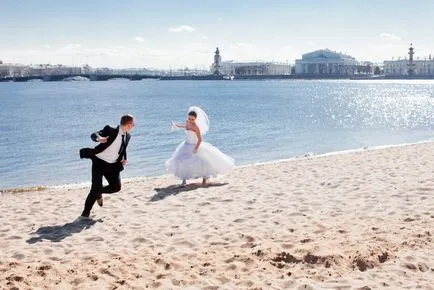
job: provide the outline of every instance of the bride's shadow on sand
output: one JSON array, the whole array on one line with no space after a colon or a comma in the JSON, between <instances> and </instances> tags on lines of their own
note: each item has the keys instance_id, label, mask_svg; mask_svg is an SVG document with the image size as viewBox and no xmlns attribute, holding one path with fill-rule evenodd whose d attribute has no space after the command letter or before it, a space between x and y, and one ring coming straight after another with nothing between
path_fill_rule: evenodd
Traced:
<instances>
[{"instance_id":1,"label":"bride's shadow on sand","mask_svg":"<svg viewBox=\"0 0 434 290\"><path fill-rule=\"evenodd\" d=\"M87 218L82 218L80 217L71 222L63 225L47 226L40 227L37 231L33 233L39 236L29 238L26 242L30 244L33 244L38 242L42 242L44 240L48 240L52 242L59 242L67 237L80 232L86 229L88 229L94 225L98 222L102 222L102 220L95 220Z\"/></svg>"},{"instance_id":2,"label":"bride's shadow on sand","mask_svg":"<svg viewBox=\"0 0 434 290\"><path fill-rule=\"evenodd\" d=\"M163 188L154 188L154 189L157 193L151 199L153 202L161 200L171 195L176 195L182 192L190 191L195 190L199 188L206 188L223 186L229 184L227 183L206 183L208 184L204 185L201 183L191 183L184 186L178 185L171 185L167 187Z\"/></svg>"}]
</instances>

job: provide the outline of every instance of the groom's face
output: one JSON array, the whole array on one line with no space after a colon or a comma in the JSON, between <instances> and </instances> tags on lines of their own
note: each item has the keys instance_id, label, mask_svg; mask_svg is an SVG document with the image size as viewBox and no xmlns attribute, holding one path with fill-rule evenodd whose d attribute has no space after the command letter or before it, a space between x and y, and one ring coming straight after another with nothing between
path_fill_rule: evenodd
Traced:
<instances>
[{"instance_id":1,"label":"groom's face","mask_svg":"<svg viewBox=\"0 0 434 290\"><path fill-rule=\"evenodd\" d=\"M135 125L134 120L133 121L128 123L124 125L124 131L127 132L131 131L133 129Z\"/></svg>"}]
</instances>

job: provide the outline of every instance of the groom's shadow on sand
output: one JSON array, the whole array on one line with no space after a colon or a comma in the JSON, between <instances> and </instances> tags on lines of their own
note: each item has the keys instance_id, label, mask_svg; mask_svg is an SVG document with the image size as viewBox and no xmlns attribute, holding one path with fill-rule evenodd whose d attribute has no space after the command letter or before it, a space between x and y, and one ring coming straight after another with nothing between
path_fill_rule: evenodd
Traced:
<instances>
[{"instance_id":1,"label":"groom's shadow on sand","mask_svg":"<svg viewBox=\"0 0 434 290\"><path fill-rule=\"evenodd\" d=\"M171 185L167 187L163 188L154 188L154 189L157 193L151 199L151 201L158 201L163 199L171 195L176 195L182 192L190 191L195 190L199 188L203 188L216 187L227 185L229 183L206 183L208 184L204 185L201 183L191 183L184 186L176 185Z\"/></svg>"},{"instance_id":2,"label":"groom's shadow on sand","mask_svg":"<svg viewBox=\"0 0 434 290\"><path fill-rule=\"evenodd\" d=\"M33 233L39 236L30 238L25 242L32 244L45 240L49 240L53 242L59 242L67 237L80 232L86 229L88 229L94 225L98 222L102 222L102 220L96 220L85 218L80 217L71 222L63 225L47 226L40 227L37 231Z\"/></svg>"}]
</instances>

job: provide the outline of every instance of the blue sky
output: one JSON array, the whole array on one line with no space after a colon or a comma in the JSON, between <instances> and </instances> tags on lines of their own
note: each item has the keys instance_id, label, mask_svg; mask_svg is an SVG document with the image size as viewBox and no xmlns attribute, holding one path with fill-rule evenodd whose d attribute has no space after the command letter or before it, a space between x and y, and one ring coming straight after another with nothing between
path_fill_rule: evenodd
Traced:
<instances>
[{"instance_id":1,"label":"blue sky","mask_svg":"<svg viewBox=\"0 0 434 290\"><path fill-rule=\"evenodd\" d=\"M415 46L415 57L425 58L434 53L434 1L430 0L407 1L363 0L270 1L242 0L198 1L102 0L0 0L0 58L3 62L33 64L44 63L72 65L81 65L87 63L95 67L129 67L174 68L185 67L208 68L212 61L216 46L221 50L222 60L293 62L304 53L324 48L349 54L360 60L379 62L392 58L405 57L410 43Z\"/></svg>"}]
</instances>

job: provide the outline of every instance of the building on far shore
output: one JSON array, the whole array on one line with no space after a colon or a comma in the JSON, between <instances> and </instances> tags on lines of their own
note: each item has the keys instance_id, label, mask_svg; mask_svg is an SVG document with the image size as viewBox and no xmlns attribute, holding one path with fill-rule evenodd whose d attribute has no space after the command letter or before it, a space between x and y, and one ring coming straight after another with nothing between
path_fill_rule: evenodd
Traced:
<instances>
[{"instance_id":1,"label":"building on far shore","mask_svg":"<svg viewBox=\"0 0 434 290\"><path fill-rule=\"evenodd\" d=\"M0 78L14 76L21 76L25 74L29 67L30 66L28 66L22 64L18 64L6 63L0 62Z\"/></svg>"},{"instance_id":2,"label":"building on far shore","mask_svg":"<svg viewBox=\"0 0 434 290\"><path fill-rule=\"evenodd\" d=\"M288 64L269 62L248 62L226 61L221 62L221 57L219 49L217 47L214 57L214 61L210 68L210 73L214 75L235 76L233 77L242 76L265 76L286 75L290 74L291 70L291 66Z\"/></svg>"},{"instance_id":3,"label":"building on far shore","mask_svg":"<svg viewBox=\"0 0 434 290\"><path fill-rule=\"evenodd\" d=\"M430 54L425 60L414 59L414 49L411 43L408 53L409 57L405 57L402 59L394 60L390 60L384 61L384 73L385 77L434 77L434 60Z\"/></svg>"},{"instance_id":4,"label":"building on far shore","mask_svg":"<svg viewBox=\"0 0 434 290\"><path fill-rule=\"evenodd\" d=\"M83 73L82 67L70 67L62 65L53 65L47 64L33 65L29 65L6 63L0 63L0 78L11 77L37 76L52 75L79 75Z\"/></svg>"},{"instance_id":5,"label":"building on far shore","mask_svg":"<svg viewBox=\"0 0 434 290\"><path fill-rule=\"evenodd\" d=\"M220 64L220 71L223 75L238 76L256 76L267 75L271 76L276 75L289 75L291 72L291 67L289 64L269 62L243 62L229 61L225 61Z\"/></svg>"},{"instance_id":6,"label":"building on far shore","mask_svg":"<svg viewBox=\"0 0 434 290\"><path fill-rule=\"evenodd\" d=\"M358 62L355 58L349 55L332 51L328 49L322 49L311 52L302 55L302 59L297 59L295 62L295 74L300 75L325 76L349 76L362 73L365 74L371 74L373 70L371 64ZM368 69L369 66L372 69Z\"/></svg>"},{"instance_id":7,"label":"building on far shore","mask_svg":"<svg viewBox=\"0 0 434 290\"><path fill-rule=\"evenodd\" d=\"M32 65L28 67L25 73L25 75L29 76L48 75L68 75L72 76L75 75L79 75L83 73L83 67L72 67L59 64L57 65L43 64L39 64L41 65Z\"/></svg>"}]
</instances>

